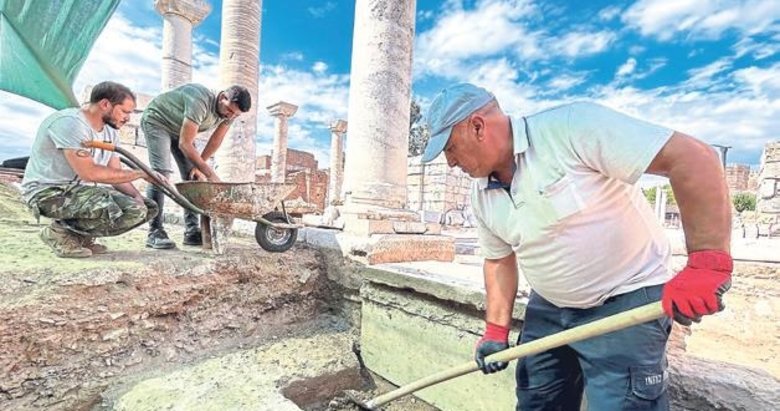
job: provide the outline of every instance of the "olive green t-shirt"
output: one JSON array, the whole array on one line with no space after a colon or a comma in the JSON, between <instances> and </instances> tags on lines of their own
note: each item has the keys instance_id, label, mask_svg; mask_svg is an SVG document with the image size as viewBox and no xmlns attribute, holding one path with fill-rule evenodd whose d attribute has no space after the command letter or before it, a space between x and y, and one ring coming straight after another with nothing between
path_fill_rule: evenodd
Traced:
<instances>
[{"instance_id":1,"label":"olive green t-shirt","mask_svg":"<svg viewBox=\"0 0 780 411\"><path fill-rule=\"evenodd\" d=\"M146 108L142 116L142 122L148 122L164 129L173 137L178 138L184 119L188 119L198 125L198 132L203 132L217 125L225 120L217 114L217 93L199 84L190 83L174 88L155 97Z\"/></svg>"}]
</instances>

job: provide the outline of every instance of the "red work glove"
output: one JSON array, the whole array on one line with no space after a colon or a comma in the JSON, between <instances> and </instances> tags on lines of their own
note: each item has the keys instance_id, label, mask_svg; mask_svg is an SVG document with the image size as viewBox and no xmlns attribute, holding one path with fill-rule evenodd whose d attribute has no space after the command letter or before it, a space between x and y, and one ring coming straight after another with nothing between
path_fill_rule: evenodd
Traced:
<instances>
[{"instance_id":1,"label":"red work glove","mask_svg":"<svg viewBox=\"0 0 780 411\"><path fill-rule=\"evenodd\" d=\"M508 362L485 362L485 357L508 348L508 340L509 328L498 325L493 323L487 322L485 331L482 337L477 343L475 350L475 359L477 364L484 374L492 373L503 370L508 366Z\"/></svg>"},{"instance_id":2,"label":"red work glove","mask_svg":"<svg viewBox=\"0 0 780 411\"><path fill-rule=\"evenodd\" d=\"M704 250L689 254L688 262L685 268L663 286L662 303L665 313L679 323L685 325L691 325L692 321L699 322L703 315L713 314L724 309L722 295L731 287L731 273L733 269L733 262L731 256L723 251L711 250Z\"/></svg>"}]
</instances>

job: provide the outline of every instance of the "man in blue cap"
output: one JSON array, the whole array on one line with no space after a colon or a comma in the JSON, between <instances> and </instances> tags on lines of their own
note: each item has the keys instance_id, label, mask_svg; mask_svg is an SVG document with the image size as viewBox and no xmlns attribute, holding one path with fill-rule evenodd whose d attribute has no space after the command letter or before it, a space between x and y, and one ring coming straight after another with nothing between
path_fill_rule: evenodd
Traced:
<instances>
[{"instance_id":1,"label":"man in blue cap","mask_svg":"<svg viewBox=\"0 0 780 411\"><path fill-rule=\"evenodd\" d=\"M429 163L443 152L450 167L458 167L475 179L471 197L481 248L485 258L483 269L487 296L486 329L475 350L475 359L485 374L503 370L508 363L486 362L484 357L508 347L508 335L517 288L518 263L532 290L519 343L524 343L661 299L668 317L524 358L517 364L517 410L579 410L584 390L591 410L665 410L669 409L665 349L673 318L686 326L723 309L722 294L729 288L733 262L729 254L731 211L725 179L718 156L707 144L674 130L645 122L593 103L572 103L525 117L506 116L491 92L471 84L458 84L441 91L433 101L426 117L432 134L422 160ZM670 269L671 246L636 182L644 172L669 177L680 209L688 253L688 265L676 274Z\"/></svg>"}]
</instances>

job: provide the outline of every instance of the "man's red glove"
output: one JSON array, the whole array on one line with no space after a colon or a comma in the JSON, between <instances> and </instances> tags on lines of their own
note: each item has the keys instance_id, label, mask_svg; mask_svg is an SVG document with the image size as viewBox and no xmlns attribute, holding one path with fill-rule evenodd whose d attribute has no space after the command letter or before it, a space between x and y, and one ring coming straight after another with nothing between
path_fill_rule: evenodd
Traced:
<instances>
[{"instance_id":1,"label":"man's red glove","mask_svg":"<svg viewBox=\"0 0 780 411\"><path fill-rule=\"evenodd\" d=\"M508 348L508 340L509 328L498 325L493 323L487 322L485 331L482 337L477 343L475 350L475 359L477 364L484 374L492 373L503 370L508 366L508 362L485 362L485 357Z\"/></svg>"},{"instance_id":2,"label":"man's red glove","mask_svg":"<svg viewBox=\"0 0 780 411\"><path fill-rule=\"evenodd\" d=\"M679 323L685 325L691 325L692 321L699 322L703 315L713 314L724 309L722 295L731 287L731 273L733 269L733 262L731 256L723 251L711 250L704 250L691 253L685 268L663 286L662 303L665 313Z\"/></svg>"}]
</instances>

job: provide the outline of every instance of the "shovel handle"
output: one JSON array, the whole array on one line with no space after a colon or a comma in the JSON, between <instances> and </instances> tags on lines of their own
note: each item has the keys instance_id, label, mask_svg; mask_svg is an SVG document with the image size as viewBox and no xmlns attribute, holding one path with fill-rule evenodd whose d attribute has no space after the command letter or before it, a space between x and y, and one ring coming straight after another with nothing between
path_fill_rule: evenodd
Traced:
<instances>
[{"instance_id":1,"label":"shovel handle","mask_svg":"<svg viewBox=\"0 0 780 411\"><path fill-rule=\"evenodd\" d=\"M106 142L92 140L90 141L84 141L80 144L87 148L95 148L113 152L116 150L116 146L114 144Z\"/></svg>"},{"instance_id":2,"label":"shovel handle","mask_svg":"<svg viewBox=\"0 0 780 411\"><path fill-rule=\"evenodd\" d=\"M486 362L498 361L507 362L523 357L543 352L548 350L619 330L661 318L665 315L660 301L649 304L582 325L527 343L521 344L486 357ZM367 409L373 410L386 403L424 388L470 373L479 369L475 361L470 361L418 380L388 393L379 396L363 405Z\"/></svg>"}]
</instances>

